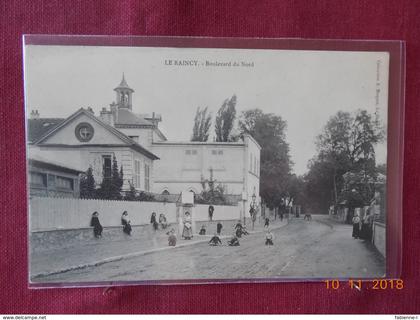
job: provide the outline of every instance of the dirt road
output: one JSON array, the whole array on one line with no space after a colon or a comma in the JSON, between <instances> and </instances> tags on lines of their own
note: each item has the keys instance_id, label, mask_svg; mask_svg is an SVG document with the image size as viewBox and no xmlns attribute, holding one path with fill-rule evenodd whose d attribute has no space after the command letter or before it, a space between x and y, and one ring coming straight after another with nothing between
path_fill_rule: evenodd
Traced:
<instances>
[{"instance_id":1,"label":"dirt road","mask_svg":"<svg viewBox=\"0 0 420 320\"><path fill-rule=\"evenodd\" d=\"M384 261L371 245L351 237L351 226L333 223L321 216L315 216L310 222L299 219L291 220L288 225L273 231L275 237L273 246L264 246L264 233L254 234L241 238L239 247L228 247L225 240L223 246L213 247L203 244L157 252L141 256L108 263L101 265L44 277L36 281L49 282L99 281L157 280L162 279L172 280L189 279L220 279L233 278L237 279L262 278L328 278L332 279L352 277L356 278L379 277L383 276L385 269Z\"/></svg>"}]
</instances>

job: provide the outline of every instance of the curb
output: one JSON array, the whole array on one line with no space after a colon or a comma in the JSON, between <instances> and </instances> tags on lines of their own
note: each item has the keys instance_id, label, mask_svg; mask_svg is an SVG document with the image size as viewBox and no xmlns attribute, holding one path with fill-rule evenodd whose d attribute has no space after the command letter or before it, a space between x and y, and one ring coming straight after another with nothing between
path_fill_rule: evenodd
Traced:
<instances>
[{"instance_id":1,"label":"curb","mask_svg":"<svg viewBox=\"0 0 420 320\"><path fill-rule=\"evenodd\" d=\"M81 269L98 266L108 263L145 255L168 250L172 250L185 247L208 242L207 238L206 240L200 240L188 242L183 243L176 246L167 246L159 248L152 249L144 251L135 252L117 256L107 258L93 262L74 266L70 266L70 267L52 271L39 273L31 275L31 279L64 273ZM288 225L288 220L285 224L278 226L269 228L272 230L276 230ZM249 231L250 234L255 234L264 232L264 229L259 231ZM231 236L221 236L220 239L226 239Z\"/></svg>"}]
</instances>

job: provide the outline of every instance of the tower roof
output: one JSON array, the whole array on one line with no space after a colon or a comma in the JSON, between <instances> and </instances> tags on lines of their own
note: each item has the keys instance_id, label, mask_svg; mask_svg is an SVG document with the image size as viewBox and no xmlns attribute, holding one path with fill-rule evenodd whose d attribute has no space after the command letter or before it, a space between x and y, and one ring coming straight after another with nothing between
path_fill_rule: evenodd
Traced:
<instances>
[{"instance_id":1,"label":"tower roof","mask_svg":"<svg viewBox=\"0 0 420 320\"><path fill-rule=\"evenodd\" d=\"M123 72L121 83L120 81L120 84L113 90L123 89L127 89L133 92L135 91L131 88L130 88L125 79L125 76Z\"/></svg>"}]
</instances>

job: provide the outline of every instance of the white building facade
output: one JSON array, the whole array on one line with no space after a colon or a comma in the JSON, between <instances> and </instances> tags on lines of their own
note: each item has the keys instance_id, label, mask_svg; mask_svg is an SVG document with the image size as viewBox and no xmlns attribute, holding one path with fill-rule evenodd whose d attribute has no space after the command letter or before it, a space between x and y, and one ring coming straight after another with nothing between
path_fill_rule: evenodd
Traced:
<instances>
[{"instance_id":1,"label":"white building facade","mask_svg":"<svg viewBox=\"0 0 420 320\"><path fill-rule=\"evenodd\" d=\"M120 85L114 89L116 93L116 101L101 110L97 118L91 110L81 109L66 119L51 119L51 127L29 137L29 155L40 155L45 159L53 159L86 172L89 166L93 169L95 180L98 184L104 175L108 174L114 156L119 166L123 166L124 178L124 189L128 189L131 183L138 190L161 194L179 194L184 191L202 192L202 180L213 179L216 185L220 184L224 187L226 194L237 196L238 199L250 204L253 195L259 199L260 146L251 136L246 135L239 142L170 142L159 129L159 124L162 120L161 116L156 114L148 115L133 113L132 101L133 89L129 87L123 75ZM29 136L31 135L31 126L43 129L41 124L36 121L45 121L37 113L35 119L29 119Z\"/></svg>"}]
</instances>

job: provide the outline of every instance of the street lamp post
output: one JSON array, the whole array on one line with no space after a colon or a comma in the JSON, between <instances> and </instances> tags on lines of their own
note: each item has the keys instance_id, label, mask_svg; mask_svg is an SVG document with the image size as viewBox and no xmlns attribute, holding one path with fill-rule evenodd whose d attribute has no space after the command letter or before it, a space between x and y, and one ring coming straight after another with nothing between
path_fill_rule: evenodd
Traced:
<instances>
[{"instance_id":1,"label":"street lamp post","mask_svg":"<svg viewBox=\"0 0 420 320\"><path fill-rule=\"evenodd\" d=\"M241 215L243 216L240 216L240 219L241 221L243 217L243 222L245 226L246 223L246 216L245 212L246 208L246 204L245 206L247 199L247 193L244 188L242 195L242 204Z\"/></svg>"},{"instance_id":2,"label":"street lamp post","mask_svg":"<svg viewBox=\"0 0 420 320\"><path fill-rule=\"evenodd\" d=\"M253 194L251 198L252 198L252 202L250 206L250 211L252 223L252 230L254 230L254 226L256 218L257 211L256 208L256 200L255 187L254 190Z\"/></svg>"}]
</instances>

